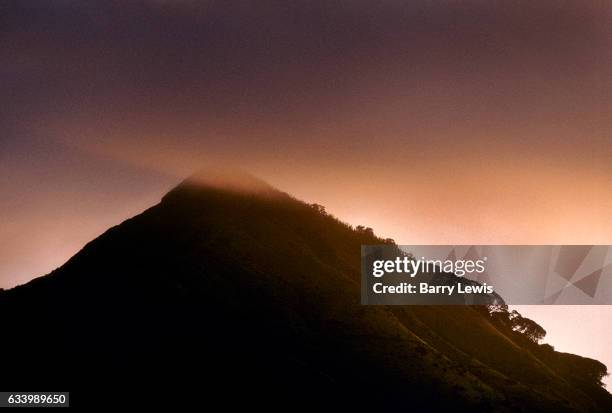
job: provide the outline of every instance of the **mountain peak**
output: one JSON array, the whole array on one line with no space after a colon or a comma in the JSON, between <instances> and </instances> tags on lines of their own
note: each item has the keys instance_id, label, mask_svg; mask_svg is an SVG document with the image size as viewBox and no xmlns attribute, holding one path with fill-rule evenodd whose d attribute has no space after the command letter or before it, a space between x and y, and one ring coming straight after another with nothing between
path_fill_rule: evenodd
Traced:
<instances>
[{"instance_id":1,"label":"mountain peak","mask_svg":"<svg viewBox=\"0 0 612 413\"><path fill-rule=\"evenodd\" d=\"M276 191L273 187L264 181L241 169L237 168L223 168L218 167L214 168L202 168L185 180L181 185L210 187L234 191L247 192L263 192Z\"/></svg>"},{"instance_id":2,"label":"mountain peak","mask_svg":"<svg viewBox=\"0 0 612 413\"><path fill-rule=\"evenodd\" d=\"M263 180L239 168L223 167L207 167L199 170L183 181L163 198L165 199L172 195L188 192L207 190L211 190L239 194L264 196L268 197L273 196L281 196L286 195Z\"/></svg>"}]
</instances>

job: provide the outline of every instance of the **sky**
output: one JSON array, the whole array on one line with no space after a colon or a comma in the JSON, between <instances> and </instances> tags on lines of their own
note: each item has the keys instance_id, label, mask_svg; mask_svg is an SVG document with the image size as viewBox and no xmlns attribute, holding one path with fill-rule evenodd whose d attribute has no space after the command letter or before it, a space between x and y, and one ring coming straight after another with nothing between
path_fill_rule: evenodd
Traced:
<instances>
[{"instance_id":1,"label":"sky","mask_svg":"<svg viewBox=\"0 0 612 413\"><path fill-rule=\"evenodd\" d=\"M298 198L325 205L328 211L351 224L371 226L379 234L405 244L612 244L612 4L599 1L366 1L362 0L312 1L72 1L36 2L7 0L0 3L0 287L8 288L49 272L106 229L156 203L164 193L200 167L210 163L239 166ZM557 348L599 358L612 367L612 338L600 327L612 324L611 307L582 308L532 307L523 310L547 329L549 342Z\"/></svg>"}]
</instances>

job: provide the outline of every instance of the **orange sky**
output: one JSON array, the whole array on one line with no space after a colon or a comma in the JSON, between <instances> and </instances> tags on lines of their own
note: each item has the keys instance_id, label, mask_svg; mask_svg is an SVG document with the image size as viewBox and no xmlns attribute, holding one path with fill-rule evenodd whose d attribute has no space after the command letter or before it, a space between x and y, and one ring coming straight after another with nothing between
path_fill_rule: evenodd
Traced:
<instances>
[{"instance_id":1,"label":"orange sky","mask_svg":"<svg viewBox=\"0 0 612 413\"><path fill-rule=\"evenodd\" d=\"M52 270L110 226L149 207L182 178L209 162L240 166L301 199L326 205L328 210L347 222L372 226L377 233L406 244L612 244L612 5L598 1L436 2L259 2L256 8L245 2L162 2L145 0L124 5L117 2L60 2L5 6L2 15L3 36L0 42L0 123L4 127L0 139L0 287L10 287ZM564 310L545 307L524 310L544 325L554 346L612 362L610 339L601 323L612 324L612 310L601 307Z\"/></svg>"}]
</instances>

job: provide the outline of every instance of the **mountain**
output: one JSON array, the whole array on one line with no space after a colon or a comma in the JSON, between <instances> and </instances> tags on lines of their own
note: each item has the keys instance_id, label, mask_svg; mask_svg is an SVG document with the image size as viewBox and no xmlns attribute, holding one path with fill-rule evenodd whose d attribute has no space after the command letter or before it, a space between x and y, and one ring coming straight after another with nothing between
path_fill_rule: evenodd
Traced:
<instances>
[{"instance_id":1,"label":"mountain","mask_svg":"<svg viewBox=\"0 0 612 413\"><path fill-rule=\"evenodd\" d=\"M355 229L327 214L321 206L305 204L253 177L239 173L226 174L205 172L191 177L169 192L159 204L105 232L54 272L0 294L0 324L4 329L0 344L2 389L71 390L71 404L196 404L207 407L220 402L226 407L262 405L287 409L301 407L402 409L410 411L452 411L599 412L612 411L612 398L599 383L606 367L597 361L555 351L549 346L536 344L498 321L498 314L476 306L360 306L360 245L382 243L369 229Z\"/></svg>"}]
</instances>

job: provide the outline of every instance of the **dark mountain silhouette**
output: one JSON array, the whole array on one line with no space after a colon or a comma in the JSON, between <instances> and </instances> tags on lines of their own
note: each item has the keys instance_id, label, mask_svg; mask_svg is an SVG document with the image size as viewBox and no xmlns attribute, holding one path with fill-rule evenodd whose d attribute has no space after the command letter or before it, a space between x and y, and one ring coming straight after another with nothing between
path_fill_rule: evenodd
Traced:
<instances>
[{"instance_id":1,"label":"dark mountain silhouette","mask_svg":"<svg viewBox=\"0 0 612 413\"><path fill-rule=\"evenodd\" d=\"M27 284L0 293L1 357L2 389L72 390L72 404L98 403L169 404L195 403L205 407L221 401L224 407L264 405L289 409L303 406L401 408L408 411L522 411L529 412L612 411L612 398L599 384L606 367L594 360L556 352L550 346L540 345L507 325L509 318L479 306L360 306L360 245L382 243L369 229L353 228L326 214L322 206L305 204L256 179L242 174L206 174L194 176L167 194L159 204L113 228L88 244L62 267ZM522 320L525 329L532 328L528 320Z\"/></svg>"}]
</instances>

